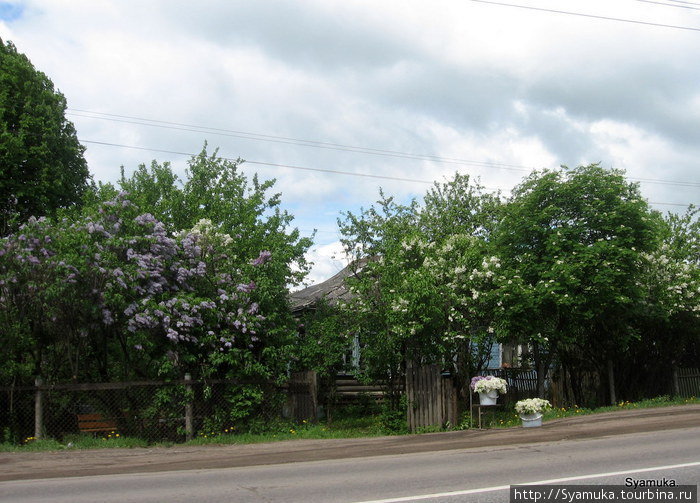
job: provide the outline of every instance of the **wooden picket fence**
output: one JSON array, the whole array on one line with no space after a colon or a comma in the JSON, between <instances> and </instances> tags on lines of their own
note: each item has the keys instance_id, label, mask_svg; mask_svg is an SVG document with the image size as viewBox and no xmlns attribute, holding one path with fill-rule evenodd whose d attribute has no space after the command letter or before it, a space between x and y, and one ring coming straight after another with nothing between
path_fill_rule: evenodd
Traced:
<instances>
[{"instance_id":1,"label":"wooden picket fence","mask_svg":"<svg viewBox=\"0 0 700 503\"><path fill-rule=\"evenodd\" d=\"M696 368L679 368L674 376L674 387L677 395L684 397L700 397L700 369Z\"/></svg>"},{"instance_id":2,"label":"wooden picket fence","mask_svg":"<svg viewBox=\"0 0 700 503\"><path fill-rule=\"evenodd\" d=\"M453 425L457 423L459 414L458 407L458 395L451 377L443 376L440 367L436 365L429 365L417 366L408 362L406 372L406 391L408 402L407 418L410 431L414 432L420 428L432 426L445 427L448 423Z\"/></svg>"}]
</instances>

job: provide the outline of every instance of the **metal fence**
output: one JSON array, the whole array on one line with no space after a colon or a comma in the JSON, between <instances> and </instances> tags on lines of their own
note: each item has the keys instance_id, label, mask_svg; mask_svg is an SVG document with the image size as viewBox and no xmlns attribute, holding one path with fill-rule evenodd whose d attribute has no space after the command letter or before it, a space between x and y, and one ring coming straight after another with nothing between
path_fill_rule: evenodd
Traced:
<instances>
[{"instance_id":1,"label":"metal fence","mask_svg":"<svg viewBox=\"0 0 700 503\"><path fill-rule=\"evenodd\" d=\"M65 441L76 435L110 436L114 435L136 437L150 441L184 441L203 434L232 432L239 428L255 429L257 422L261 430L271 420L282 416L288 403L286 387L260 382L256 383L218 380L210 381L194 381L186 379L181 381L167 382L159 381L44 385L39 381L33 386L0 388L0 441L19 443L26 439L47 437Z\"/></svg>"}]
</instances>

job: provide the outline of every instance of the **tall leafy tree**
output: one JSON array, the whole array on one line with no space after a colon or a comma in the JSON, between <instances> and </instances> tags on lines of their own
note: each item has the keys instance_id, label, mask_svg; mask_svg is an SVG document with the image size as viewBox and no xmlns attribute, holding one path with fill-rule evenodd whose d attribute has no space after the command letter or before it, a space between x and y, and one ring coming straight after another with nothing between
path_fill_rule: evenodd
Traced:
<instances>
[{"instance_id":1,"label":"tall leafy tree","mask_svg":"<svg viewBox=\"0 0 700 503\"><path fill-rule=\"evenodd\" d=\"M557 356L573 369L587 366L608 375L611 399L615 400L613 364L635 335L633 321L644 294L639 281L642 270L642 255L657 248L660 215L652 211L639 192L638 186L625 181L623 172L590 165L553 171L535 172L514 189L512 198L506 206L494 239L507 279L503 287L504 306L501 318L506 329L518 334L533 345L541 385L552 357Z\"/></svg>"},{"instance_id":2,"label":"tall leafy tree","mask_svg":"<svg viewBox=\"0 0 700 503\"><path fill-rule=\"evenodd\" d=\"M86 161L83 156L84 148L78 141L73 124L65 119L66 100L45 74L37 70L26 56L18 52L12 42L4 43L0 38L0 235L7 234L30 216L41 216L53 214L56 209L78 204L90 183L90 177Z\"/></svg>"}]
</instances>

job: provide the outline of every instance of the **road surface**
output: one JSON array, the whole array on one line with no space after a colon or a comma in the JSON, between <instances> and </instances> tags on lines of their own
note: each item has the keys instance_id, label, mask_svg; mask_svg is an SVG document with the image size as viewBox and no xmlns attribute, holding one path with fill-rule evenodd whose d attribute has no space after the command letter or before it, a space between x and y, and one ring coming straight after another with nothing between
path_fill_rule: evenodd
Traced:
<instances>
[{"instance_id":1,"label":"road surface","mask_svg":"<svg viewBox=\"0 0 700 503\"><path fill-rule=\"evenodd\" d=\"M567 484L624 484L626 479L668 478L679 484L697 484L700 480L700 406L691 406L627 414L613 414L581 422L582 417L547 424L533 432L521 429L496 430L360 440L291 442L241 448L236 457L228 448L209 447L207 451L190 451L192 463L188 468L177 449L168 466L169 453L166 449L154 454L133 450L133 463L128 468L119 464L126 454L111 452L112 458L87 451L68 451L54 454L89 460L79 477L79 460L53 467L53 472L32 457L12 461L0 460L0 476L16 479L0 483L0 501L16 503L33 502L71 503L94 502L266 502L341 503L405 501L451 502L474 501L508 501L508 485L557 480ZM31 466L44 468L43 476L71 470L71 477L28 479ZM155 455L160 467L182 466L180 470L158 471L144 461ZM37 453L44 456L43 463L55 461L48 453ZM88 475L91 471L100 470L113 475ZM374 440L376 449L372 454L371 444ZM222 467L201 466L208 463Z\"/></svg>"}]
</instances>

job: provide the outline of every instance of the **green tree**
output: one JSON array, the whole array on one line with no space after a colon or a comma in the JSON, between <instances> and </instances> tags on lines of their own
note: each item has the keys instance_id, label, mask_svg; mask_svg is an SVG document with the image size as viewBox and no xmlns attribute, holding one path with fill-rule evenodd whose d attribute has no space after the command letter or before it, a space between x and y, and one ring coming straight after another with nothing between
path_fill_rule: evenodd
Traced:
<instances>
[{"instance_id":1,"label":"green tree","mask_svg":"<svg viewBox=\"0 0 700 503\"><path fill-rule=\"evenodd\" d=\"M518 335L533 346L541 392L544 378L555 355L573 372L585 367L607 375L611 400L615 400L613 365L634 337L633 322L640 306L643 293L639 280L642 270L642 255L654 250L658 244L660 215L652 211L640 195L638 186L625 181L623 172L590 165L571 169L537 172L531 175L513 191L513 196L505 207L494 240L503 269L501 321L504 329ZM576 400L582 404L581 390L577 390L578 379L572 379Z\"/></svg>"},{"instance_id":2,"label":"green tree","mask_svg":"<svg viewBox=\"0 0 700 503\"><path fill-rule=\"evenodd\" d=\"M487 238L493 225L498 203L497 196L484 193L482 187L471 182L468 176L456 175L454 179L444 184L437 184L428 191L422 205L414 201L407 205L398 204L390 197L382 196L377 205L356 215L349 213L339 222L346 250L354 255L363 271L350 281L355 296L347 307L353 314L363 346L364 369L373 378L401 384L407 360L419 364L438 363L451 370L464 384L472 372L479 370L484 363L479 350L493 340L491 297L486 293L492 288L491 274L475 275L471 272L483 263L487 252Z\"/></svg>"},{"instance_id":3,"label":"green tree","mask_svg":"<svg viewBox=\"0 0 700 503\"><path fill-rule=\"evenodd\" d=\"M12 42L4 43L0 38L0 235L5 235L31 216L41 216L53 214L56 209L78 204L89 185L90 177L86 161L83 156L84 148L78 141L73 124L65 119L66 99L60 92L56 91L50 79L35 68L26 56L18 52Z\"/></svg>"},{"instance_id":4,"label":"green tree","mask_svg":"<svg viewBox=\"0 0 700 503\"><path fill-rule=\"evenodd\" d=\"M630 349L629 363L625 368L626 381L623 392L632 399L669 393L669 385L672 381L672 371L674 367L694 367L700 359L700 227L699 210L692 206L682 214L669 213L665 218L661 230L661 241L657 249L645 255L643 263L644 269L640 279L644 292L641 309L635 325L640 336Z\"/></svg>"}]
</instances>

